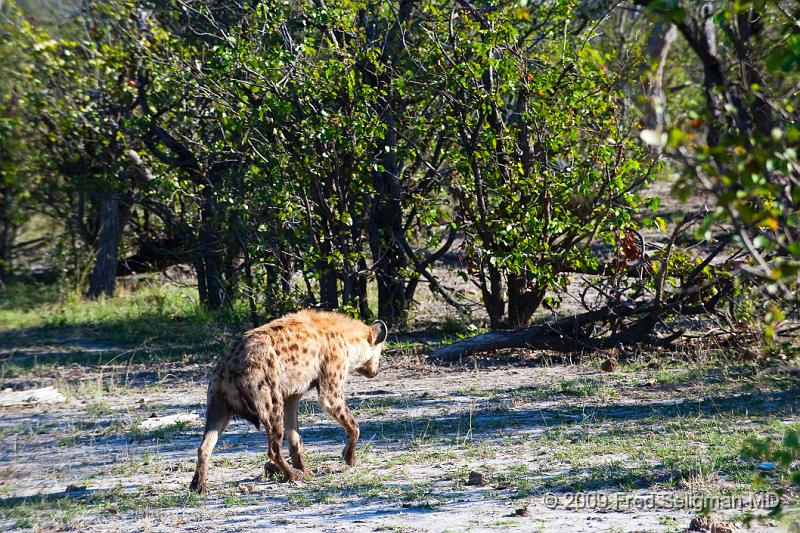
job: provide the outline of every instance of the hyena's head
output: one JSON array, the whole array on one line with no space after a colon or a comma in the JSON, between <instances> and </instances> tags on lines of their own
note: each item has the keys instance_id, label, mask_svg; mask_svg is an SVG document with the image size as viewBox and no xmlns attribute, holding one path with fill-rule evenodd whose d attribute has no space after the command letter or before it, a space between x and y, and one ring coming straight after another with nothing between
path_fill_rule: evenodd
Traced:
<instances>
[{"instance_id":1,"label":"hyena's head","mask_svg":"<svg viewBox=\"0 0 800 533\"><path fill-rule=\"evenodd\" d=\"M373 323L368 332L366 341L368 345L363 357L361 365L355 368L355 372L372 379L378 372L379 362L382 348L388 334L387 324L380 320Z\"/></svg>"}]
</instances>

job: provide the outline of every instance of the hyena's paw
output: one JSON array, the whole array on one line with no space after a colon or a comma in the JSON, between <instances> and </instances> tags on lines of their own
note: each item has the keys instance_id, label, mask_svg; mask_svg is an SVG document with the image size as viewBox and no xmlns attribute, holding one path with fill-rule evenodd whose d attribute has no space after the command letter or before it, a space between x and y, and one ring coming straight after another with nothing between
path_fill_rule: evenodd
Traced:
<instances>
[{"instance_id":1,"label":"hyena's paw","mask_svg":"<svg viewBox=\"0 0 800 533\"><path fill-rule=\"evenodd\" d=\"M300 470L303 474L305 478L312 478L314 475L313 471L306 466L303 462L299 462L293 461L292 465L295 469Z\"/></svg>"},{"instance_id":2,"label":"hyena's paw","mask_svg":"<svg viewBox=\"0 0 800 533\"><path fill-rule=\"evenodd\" d=\"M279 476L283 474L276 464L271 461L267 461L264 466L264 475L268 478L274 478Z\"/></svg>"},{"instance_id":3,"label":"hyena's paw","mask_svg":"<svg viewBox=\"0 0 800 533\"><path fill-rule=\"evenodd\" d=\"M196 476L191 482L189 487L190 491L200 494L207 494L208 492L207 484L204 482L199 482Z\"/></svg>"},{"instance_id":4,"label":"hyena's paw","mask_svg":"<svg viewBox=\"0 0 800 533\"><path fill-rule=\"evenodd\" d=\"M296 482L302 481L304 477L304 471L291 467L290 468L289 472L284 473L284 481L287 482L291 481Z\"/></svg>"},{"instance_id":5,"label":"hyena's paw","mask_svg":"<svg viewBox=\"0 0 800 533\"><path fill-rule=\"evenodd\" d=\"M272 479L281 479L285 482L292 481L301 481L308 472L310 478L311 473L312 472L290 467L289 473L283 472L274 462L269 461L264 464L265 476Z\"/></svg>"},{"instance_id":6,"label":"hyena's paw","mask_svg":"<svg viewBox=\"0 0 800 533\"><path fill-rule=\"evenodd\" d=\"M346 446L343 450L342 455L345 463L350 466L355 466L356 460L355 447Z\"/></svg>"}]
</instances>

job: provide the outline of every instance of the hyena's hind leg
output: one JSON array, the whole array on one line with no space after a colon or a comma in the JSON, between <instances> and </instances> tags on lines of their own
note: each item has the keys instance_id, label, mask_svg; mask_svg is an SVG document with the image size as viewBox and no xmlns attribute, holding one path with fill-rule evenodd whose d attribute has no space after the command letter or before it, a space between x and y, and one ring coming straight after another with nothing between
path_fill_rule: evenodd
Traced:
<instances>
[{"instance_id":1,"label":"hyena's hind leg","mask_svg":"<svg viewBox=\"0 0 800 533\"><path fill-rule=\"evenodd\" d=\"M346 430L346 443L342 453L343 458L346 463L351 466L355 466L355 449L359 438L360 432L359 426L349 409L345 400L344 395L340 388L335 386L327 387L321 383L319 399L321 405L328 415L339 423Z\"/></svg>"},{"instance_id":2,"label":"hyena's hind leg","mask_svg":"<svg viewBox=\"0 0 800 533\"><path fill-rule=\"evenodd\" d=\"M303 444L299 429L298 413L299 403L302 395L297 395L289 396L284 403L284 418L291 459L293 467L301 471L306 475L311 475L311 471L306 466L304 462Z\"/></svg>"},{"instance_id":3,"label":"hyena's hind leg","mask_svg":"<svg viewBox=\"0 0 800 533\"><path fill-rule=\"evenodd\" d=\"M271 464L267 463L265 466L265 471L268 475L275 468L283 474L285 481L300 481L303 477L303 471L293 467L288 463L283 455L282 446L284 435L284 402L282 397L278 393L266 401L261 407L259 413L259 417L266 430L268 441L268 453Z\"/></svg>"},{"instance_id":4,"label":"hyena's hind leg","mask_svg":"<svg viewBox=\"0 0 800 533\"><path fill-rule=\"evenodd\" d=\"M231 418L231 411L224 398L220 389L215 387L209 390L207 404L207 411L205 428L203 437L197 452L197 463L195 473L190 485L190 490L202 493L207 493L207 472L212 452L221 434L227 426Z\"/></svg>"},{"instance_id":5,"label":"hyena's hind leg","mask_svg":"<svg viewBox=\"0 0 800 533\"><path fill-rule=\"evenodd\" d=\"M309 476L313 474L305 465L302 439L299 432L298 413L298 405L302 395L293 395L286 398L283 410L286 439L289 446L292 466L296 469L302 471L305 476ZM276 464L270 461L265 464L265 472L267 476L276 475L282 473Z\"/></svg>"}]
</instances>

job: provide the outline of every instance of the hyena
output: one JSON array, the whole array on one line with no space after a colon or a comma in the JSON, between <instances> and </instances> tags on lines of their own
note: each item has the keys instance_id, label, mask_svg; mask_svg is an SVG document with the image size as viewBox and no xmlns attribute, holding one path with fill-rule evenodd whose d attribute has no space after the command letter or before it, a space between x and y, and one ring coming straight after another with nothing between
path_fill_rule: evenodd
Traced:
<instances>
[{"instance_id":1,"label":"hyena","mask_svg":"<svg viewBox=\"0 0 800 533\"><path fill-rule=\"evenodd\" d=\"M243 334L219 362L213 371L207 392L207 414L204 434L198 450L196 470L190 489L206 493L206 474L213 448L233 415L246 419L257 427L262 424L267 433L269 462L264 466L267 471L279 471L286 480L299 480L310 473L304 463L302 442L298 426L298 403L302 396L313 388L317 389L319 403L329 416L343 426L347 435L343 455L344 461L351 466L355 464L355 449L359 436L359 427L345 402L343 386L350 369L371 379L377 374L381 350L388 333L386 325L379 320L370 327L359 321L334 312L304 310L278 319ZM282 452L283 435L287 434L292 465L288 464Z\"/></svg>"}]
</instances>

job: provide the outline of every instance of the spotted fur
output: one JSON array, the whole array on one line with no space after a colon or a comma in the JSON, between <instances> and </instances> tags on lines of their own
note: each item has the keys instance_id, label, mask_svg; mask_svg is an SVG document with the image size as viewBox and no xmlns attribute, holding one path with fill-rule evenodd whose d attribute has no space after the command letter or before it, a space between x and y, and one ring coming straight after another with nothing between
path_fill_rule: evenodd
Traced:
<instances>
[{"instance_id":1,"label":"spotted fur","mask_svg":"<svg viewBox=\"0 0 800 533\"><path fill-rule=\"evenodd\" d=\"M351 370L368 377L377 375L381 350L387 335L386 325L379 321L370 326L335 312L307 310L288 315L245 333L235 342L213 370L208 389L206 426L198 452L196 471L190 489L200 492L206 492L206 474L212 450L233 415L244 418L258 427L263 426L267 433L269 461L264 469L282 473L285 480L298 480L310 472L304 464L302 441L299 433L297 411L300 398L311 389L317 389L320 404L327 414L343 426L347 434L343 457L347 464L355 465L355 449L359 436L359 428L344 399L343 386L347 376ZM287 462L282 453L284 433L288 440L292 465Z\"/></svg>"}]
</instances>

